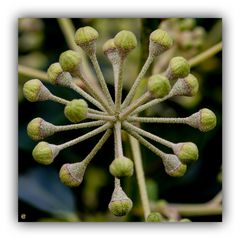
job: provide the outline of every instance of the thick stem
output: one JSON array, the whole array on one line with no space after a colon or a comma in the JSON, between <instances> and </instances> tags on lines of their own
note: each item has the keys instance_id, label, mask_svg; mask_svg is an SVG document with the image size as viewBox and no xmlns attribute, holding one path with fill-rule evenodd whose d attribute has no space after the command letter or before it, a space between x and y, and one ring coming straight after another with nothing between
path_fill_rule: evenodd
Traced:
<instances>
[{"instance_id":1,"label":"thick stem","mask_svg":"<svg viewBox=\"0 0 240 240\"><path fill-rule=\"evenodd\" d=\"M133 111L147 101L151 98L151 96L150 92L147 92L139 98L124 110L119 116L120 119L123 120L127 118Z\"/></svg>"},{"instance_id":2,"label":"thick stem","mask_svg":"<svg viewBox=\"0 0 240 240\"><path fill-rule=\"evenodd\" d=\"M102 132L111 127L111 124L109 123L107 123L102 126L92 131L81 136L70 141L64 143L60 145L58 145L58 148L61 150L67 148L76 144L83 141L96 135Z\"/></svg>"},{"instance_id":3,"label":"thick stem","mask_svg":"<svg viewBox=\"0 0 240 240\"><path fill-rule=\"evenodd\" d=\"M129 123L125 122L126 126L133 131L134 131L141 135L151 139L157 142L170 148L173 148L175 144L171 142L157 136L141 129Z\"/></svg>"},{"instance_id":4,"label":"thick stem","mask_svg":"<svg viewBox=\"0 0 240 240\"><path fill-rule=\"evenodd\" d=\"M116 89L115 96L115 109L116 113L120 114L119 113L121 108L122 94L123 77L123 65L124 61L122 58L119 63L119 67L117 73L118 73L115 84L116 84L116 86L115 91Z\"/></svg>"},{"instance_id":5,"label":"thick stem","mask_svg":"<svg viewBox=\"0 0 240 240\"><path fill-rule=\"evenodd\" d=\"M211 58L213 56L222 50L222 42L219 43L208 49L202 53L188 60L189 63L191 67L195 66L207 59Z\"/></svg>"},{"instance_id":6,"label":"thick stem","mask_svg":"<svg viewBox=\"0 0 240 240\"><path fill-rule=\"evenodd\" d=\"M111 128L110 130L109 128L104 134L102 137L91 151L83 161L87 163L85 164L89 164L90 162L97 153L102 147L107 140L110 136L112 132Z\"/></svg>"},{"instance_id":7,"label":"thick stem","mask_svg":"<svg viewBox=\"0 0 240 240\"><path fill-rule=\"evenodd\" d=\"M119 64L115 63L112 64L114 79L114 83L115 97L115 102L117 97L116 95L117 93L118 80L118 78L119 72L118 74L119 70Z\"/></svg>"},{"instance_id":8,"label":"thick stem","mask_svg":"<svg viewBox=\"0 0 240 240\"><path fill-rule=\"evenodd\" d=\"M138 185L140 193L141 200L143 208L145 221L147 220L147 218L151 211L150 209L150 205L147 192L146 184L143 167L142 162L142 160L140 148L138 141L136 139L129 135L130 142L131 146L132 152L135 168Z\"/></svg>"},{"instance_id":9,"label":"thick stem","mask_svg":"<svg viewBox=\"0 0 240 240\"><path fill-rule=\"evenodd\" d=\"M95 70L101 86L104 94L106 96L108 103L112 109L114 106L114 104L111 96L109 91L105 80L101 70L99 64L97 60L96 54L91 54L93 55L89 55L89 57L93 65Z\"/></svg>"},{"instance_id":10,"label":"thick stem","mask_svg":"<svg viewBox=\"0 0 240 240\"><path fill-rule=\"evenodd\" d=\"M133 84L129 92L122 105L122 108L124 108L129 105L133 98L140 83L142 79L147 71L149 67L153 61L154 57L151 55L149 55L146 61L139 74L137 78Z\"/></svg>"},{"instance_id":11,"label":"thick stem","mask_svg":"<svg viewBox=\"0 0 240 240\"><path fill-rule=\"evenodd\" d=\"M123 155L122 139L121 136L121 124L120 122L116 122L114 125L114 133L115 149L115 157L122 157Z\"/></svg>"}]
</instances>

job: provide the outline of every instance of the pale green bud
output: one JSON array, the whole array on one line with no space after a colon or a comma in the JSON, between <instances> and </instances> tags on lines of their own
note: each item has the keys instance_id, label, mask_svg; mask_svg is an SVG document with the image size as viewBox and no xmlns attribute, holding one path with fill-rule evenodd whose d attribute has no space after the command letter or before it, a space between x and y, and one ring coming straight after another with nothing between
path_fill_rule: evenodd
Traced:
<instances>
[{"instance_id":1,"label":"pale green bud","mask_svg":"<svg viewBox=\"0 0 240 240\"><path fill-rule=\"evenodd\" d=\"M42 101L48 100L51 95L50 91L44 86L40 80L36 79L33 79L26 82L23 87L23 93L26 99L31 102Z\"/></svg>"},{"instance_id":2,"label":"pale green bud","mask_svg":"<svg viewBox=\"0 0 240 240\"><path fill-rule=\"evenodd\" d=\"M54 63L50 65L47 71L49 82L52 84L57 84L57 80L61 73L62 75L63 71L63 70L60 64L58 63Z\"/></svg>"},{"instance_id":3,"label":"pale green bud","mask_svg":"<svg viewBox=\"0 0 240 240\"><path fill-rule=\"evenodd\" d=\"M122 56L125 56L132 50L137 46L137 41L135 36L132 32L124 30L122 31L120 31L114 38L114 43L117 48Z\"/></svg>"},{"instance_id":4,"label":"pale green bud","mask_svg":"<svg viewBox=\"0 0 240 240\"><path fill-rule=\"evenodd\" d=\"M180 177L184 175L187 169L187 167L186 165L181 163L181 162L176 155L170 154L164 154L166 155L162 158L166 173L171 176L174 177Z\"/></svg>"},{"instance_id":5,"label":"pale green bud","mask_svg":"<svg viewBox=\"0 0 240 240\"><path fill-rule=\"evenodd\" d=\"M191 126L195 128L198 128L200 131L205 132L209 131L215 128L217 122L216 115L210 110L206 108L205 108L203 109L202 109L198 112L194 114L187 118L187 123Z\"/></svg>"},{"instance_id":6,"label":"pale green bud","mask_svg":"<svg viewBox=\"0 0 240 240\"><path fill-rule=\"evenodd\" d=\"M159 55L170 48L173 44L173 40L169 34L165 31L160 29L158 29L156 30L150 34L150 38L149 51L150 55L154 56L155 57Z\"/></svg>"},{"instance_id":7,"label":"pale green bud","mask_svg":"<svg viewBox=\"0 0 240 240\"><path fill-rule=\"evenodd\" d=\"M128 177L133 175L133 173L134 169L132 160L128 159L130 158L122 157L118 157L113 160L109 167L109 170L112 175L118 178L123 177Z\"/></svg>"},{"instance_id":8,"label":"pale green bud","mask_svg":"<svg viewBox=\"0 0 240 240\"><path fill-rule=\"evenodd\" d=\"M67 50L61 54L59 58L59 62L63 70L67 72L74 73L77 71L78 71L81 61L82 61L80 53L71 50Z\"/></svg>"},{"instance_id":9,"label":"pale green bud","mask_svg":"<svg viewBox=\"0 0 240 240\"><path fill-rule=\"evenodd\" d=\"M107 56L111 63L117 65L115 64L119 64L120 60L120 58L118 50L114 42L114 39L110 39L108 40L107 40L103 46L103 51L106 56Z\"/></svg>"},{"instance_id":10,"label":"pale green bud","mask_svg":"<svg viewBox=\"0 0 240 240\"><path fill-rule=\"evenodd\" d=\"M107 40L104 44L102 48L104 53L107 54L107 53L112 51L116 51L117 47L116 49L116 46L114 42L114 39L111 39Z\"/></svg>"},{"instance_id":11,"label":"pale green bud","mask_svg":"<svg viewBox=\"0 0 240 240\"><path fill-rule=\"evenodd\" d=\"M39 118L35 118L31 121L29 123L27 127L27 132L29 137L30 137L34 140L42 140L47 137L52 135L55 133L56 127L52 124L48 122L47 122L41 118L37 117Z\"/></svg>"},{"instance_id":12,"label":"pale green bud","mask_svg":"<svg viewBox=\"0 0 240 240\"><path fill-rule=\"evenodd\" d=\"M174 79L183 78L187 77L190 72L190 66L188 62L185 58L181 57L175 57L170 60L169 65L167 72L167 75L169 79Z\"/></svg>"},{"instance_id":13,"label":"pale green bud","mask_svg":"<svg viewBox=\"0 0 240 240\"><path fill-rule=\"evenodd\" d=\"M170 92L171 88L171 86L169 80L165 76L158 74L151 76L148 81L148 91L156 98L161 98L165 96Z\"/></svg>"},{"instance_id":14,"label":"pale green bud","mask_svg":"<svg viewBox=\"0 0 240 240\"><path fill-rule=\"evenodd\" d=\"M72 76L68 72L64 72L60 64L58 63L55 63L51 64L47 71L48 77L50 83L56 85L54 84L68 87L71 85L72 80Z\"/></svg>"},{"instance_id":15,"label":"pale green bud","mask_svg":"<svg viewBox=\"0 0 240 240\"><path fill-rule=\"evenodd\" d=\"M33 150L32 154L34 159L39 163L41 164L48 165L52 163L54 159L58 154L59 153L59 149L57 145L46 143L48 142L39 142L35 147Z\"/></svg>"},{"instance_id":16,"label":"pale green bud","mask_svg":"<svg viewBox=\"0 0 240 240\"><path fill-rule=\"evenodd\" d=\"M89 26L87 26L78 29L75 34L75 43L83 49L89 55L91 55L96 52L96 40L97 40L99 35L97 31L93 28Z\"/></svg>"},{"instance_id":17,"label":"pale green bud","mask_svg":"<svg viewBox=\"0 0 240 240\"><path fill-rule=\"evenodd\" d=\"M179 143L174 145L173 149L174 153L179 159L183 164L188 164L197 160L198 158L198 150L197 145L191 142L185 142L183 143Z\"/></svg>"},{"instance_id":18,"label":"pale green bud","mask_svg":"<svg viewBox=\"0 0 240 240\"><path fill-rule=\"evenodd\" d=\"M178 79L172 88L171 93L172 96L195 96L197 93L199 89L199 84L197 79L194 75L190 74L187 77Z\"/></svg>"},{"instance_id":19,"label":"pale green bud","mask_svg":"<svg viewBox=\"0 0 240 240\"><path fill-rule=\"evenodd\" d=\"M60 170L59 173L60 180L66 185L70 187L76 187L80 185L83 180L83 179L87 165L83 162L79 162L77 163L70 164L68 163L63 165Z\"/></svg>"},{"instance_id":20,"label":"pale green bud","mask_svg":"<svg viewBox=\"0 0 240 240\"><path fill-rule=\"evenodd\" d=\"M88 105L86 101L82 99L74 99L67 104L64 109L64 113L68 120L74 123L77 123L83 120L87 117L88 109Z\"/></svg>"},{"instance_id":21,"label":"pale green bud","mask_svg":"<svg viewBox=\"0 0 240 240\"><path fill-rule=\"evenodd\" d=\"M131 199L127 197L127 196L120 186L116 186L118 187L115 187L114 192L113 192L111 200L108 206L109 209L112 214L116 216L124 216L128 214L132 208L132 204L133 206Z\"/></svg>"},{"instance_id":22,"label":"pale green bud","mask_svg":"<svg viewBox=\"0 0 240 240\"><path fill-rule=\"evenodd\" d=\"M160 213L156 212L153 212L149 214L147 218L147 222L162 222L164 220L162 215Z\"/></svg>"}]
</instances>

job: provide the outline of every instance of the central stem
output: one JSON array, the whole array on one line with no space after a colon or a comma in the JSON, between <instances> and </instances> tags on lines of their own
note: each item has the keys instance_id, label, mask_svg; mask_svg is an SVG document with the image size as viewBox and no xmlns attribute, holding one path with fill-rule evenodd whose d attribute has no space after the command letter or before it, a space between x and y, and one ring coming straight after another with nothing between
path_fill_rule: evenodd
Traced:
<instances>
[{"instance_id":1,"label":"central stem","mask_svg":"<svg viewBox=\"0 0 240 240\"><path fill-rule=\"evenodd\" d=\"M124 156L123 155L122 141L121 136L121 124L118 120L114 125L114 133L115 149L115 156L116 158Z\"/></svg>"}]
</instances>

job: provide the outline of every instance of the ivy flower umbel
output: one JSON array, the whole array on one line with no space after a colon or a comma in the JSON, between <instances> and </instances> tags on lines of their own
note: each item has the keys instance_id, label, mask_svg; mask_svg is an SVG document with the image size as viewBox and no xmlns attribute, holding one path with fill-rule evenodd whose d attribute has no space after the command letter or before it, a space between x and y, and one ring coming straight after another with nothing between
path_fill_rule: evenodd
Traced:
<instances>
[{"instance_id":1,"label":"ivy flower umbel","mask_svg":"<svg viewBox=\"0 0 240 240\"><path fill-rule=\"evenodd\" d=\"M48 70L49 83L56 85L60 85L71 89L81 95L80 99L65 100L52 94L38 79L33 79L25 83L23 91L26 98L31 102L51 100L64 105L64 113L66 117L72 124L61 126L56 126L38 117L34 119L28 124L27 131L29 136L34 140L42 140L57 132L86 128L95 128L87 133L74 139L58 145L43 141L39 142L33 150L33 158L38 162L46 165L51 164L59 153L64 149L79 143L97 135L103 133L102 137L91 151L81 162L73 163L65 163L60 170L59 175L62 182L67 185L73 187L79 186L82 182L88 165L113 132L114 138L114 150L115 158L109 165L109 171L114 177L115 186L109 208L112 213L117 216L125 215L132 209L132 202L121 187L121 178L133 176L134 170L134 162L125 156L123 152L121 130L123 129L162 159L165 170L168 175L175 177L183 176L187 169L187 164L194 162L198 159L198 147L193 143L189 142L173 143L140 128L140 123L186 124L205 132L214 128L216 124L215 114L210 110L205 108L185 118L161 118L139 117L138 114L146 109L175 96L194 96L198 90L198 81L190 72L190 67L186 59L180 56L172 58L167 69L164 73L151 76L148 81L148 89L141 97L133 101L137 89L146 72L154 59L173 46L173 40L165 30L158 29L151 33L149 40L149 54L147 59L123 102L122 93L124 64L127 57L137 45L137 39L133 33L125 30L118 33L114 38L107 41L103 47L104 53L112 64L114 74L115 96L113 100L99 65L96 55L96 42L99 36L96 30L89 26L76 30L75 41L89 56L99 81L99 86L92 82L88 77L83 68L81 55L77 51L68 50L62 53L59 58L59 63L53 63ZM170 148L172 153L166 153L156 147L147 140L148 138ZM73 77L78 78L84 83L86 91L81 88L73 81ZM147 219L151 221L160 221L161 216L155 214Z\"/></svg>"}]
</instances>

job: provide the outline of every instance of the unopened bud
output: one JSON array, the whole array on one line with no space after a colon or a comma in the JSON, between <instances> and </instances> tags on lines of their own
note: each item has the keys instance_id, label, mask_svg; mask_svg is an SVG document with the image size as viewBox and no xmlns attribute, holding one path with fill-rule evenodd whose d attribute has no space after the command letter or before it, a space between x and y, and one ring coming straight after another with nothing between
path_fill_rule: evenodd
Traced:
<instances>
[{"instance_id":1,"label":"unopened bud","mask_svg":"<svg viewBox=\"0 0 240 240\"><path fill-rule=\"evenodd\" d=\"M76 187L80 185L83 180L83 179L85 172L87 166L85 162L80 162L71 164L68 163L63 165L60 170L59 173L60 180L66 185L70 187Z\"/></svg>"},{"instance_id":2,"label":"unopened bud","mask_svg":"<svg viewBox=\"0 0 240 240\"><path fill-rule=\"evenodd\" d=\"M36 79L33 79L26 82L23 87L23 93L26 99L31 102L43 101L48 100L51 95L50 91L44 86L40 80Z\"/></svg>"},{"instance_id":3,"label":"unopened bud","mask_svg":"<svg viewBox=\"0 0 240 240\"><path fill-rule=\"evenodd\" d=\"M74 76L76 72L78 72L81 61L82 61L80 53L71 50L67 50L61 54L59 58L59 62L63 70L67 72L72 73Z\"/></svg>"},{"instance_id":4,"label":"unopened bud","mask_svg":"<svg viewBox=\"0 0 240 240\"><path fill-rule=\"evenodd\" d=\"M109 61L113 64L118 64L120 59L119 53L116 46L114 42L114 39L109 39L108 42L107 40L103 46L103 50L104 54L108 57Z\"/></svg>"},{"instance_id":5,"label":"unopened bud","mask_svg":"<svg viewBox=\"0 0 240 240\"><path fill-rule=\"evenodd\" d=\"M114 38L114 43L117 48L118 49L120 54L124 57L132 50L137 46L137 41L135 36L132 32L124 30L122 31L120 31Z\"/></svg>"},{"instance_id":6,"label":"unopened bud","mask_svg":"<svg viewBox=\"0 0 240 240\"><path fill-rule=\"evenodd\" d=\"M170 60L169 65L167 72L167 74L168 78L172 80L175 79L187 77L190 72L190 66L188 62L185 58L181 57L175 57Z\"/></svg>"},{"instance_id":7,"label":"unopened bud","mask_svg":"<svg viewBox=\"0 0 240 240\"><path fill-rule=\"evenodd\" d=\"M170 48L173 44L173 40L169 34L165 31L160 29L158 29L156 30L150 34L150 38L149 51L150 55L154 56L155 57L159 55Z\"/></svg>"},{"instance_id":8,"label":"unopened bud","mask_svg":"<svg viewBox=\"0 0 240 240\"><path fill-rule=\"evenodd\" d=\"M96 51L96 40L97 40L99 35L97 31L93 28L89 26L87 26L78 29L75 34L75 43L79 46L89 55L91 55L95 53Z\"/></svg>"},{"instance_id":9,"label":"unopened bud","mask_svg":"<svg viewBox=\"0 0 240 240\"><path fill-rule=\"evenodd\" d=\"M162 158L166 173L171 176L174 177L180 177L184 175L187 169L187 167L186 165L181 163L181 162L176 155L170 154L164 154L166 155Z\"/></svg>"},{"instance_id":10,"label":"unopened bud","mask_svg":"<svg viewBox=\"0 0 240 240\"><path fill-rule=\"evenodd\" d=\"M151 76L148 81L148 91L156 98L161 98L165 96L170 92L171 88L170 82L169 81L166 77L162 75L157 74L152 76Z\"/></svg>"},{"instance_id":11,"label":"unopened bud","mask_svg":"<svg viewBox=\"0 0 240 240\"><path fill-rule=\"evenodd\" d=\"M120 186L116 186L112 195L111 200L108 206L109 209L113 215L118 216L124 216L128 214L132 208L132 203L131 199L127 197L127 196Z\"/></svg>"},{"instance_id":12,"label":"unopened bud","mask_svg":"<svg viewBox=\"0 0 240 240\"><path fill-rule=\"evenodd\" d=\"M210 110L206 108L204 108L199 111L199 112L193 114L189 117L187 119L187 123L191 126L195 128L198 128L200 131L205 132L209 131L215 128L217 122L216 115Z\"/></svg>"},{"instance_id":13,"label":"unopened bud","mask_svg":"<svg viewBox=\"0 0 240 240\"><path fill-rule=\"evenodd\" d=\"M59 153L59 149L57 145L46 143L48 142L39 142L35 147L33 150L32 154L34 159L39 163L41 164L48 165L52 163L54 159L58 154Z\"/></svg>"},{"instance_id":14,"label":"unopened bud","mask_svg":"<svg viewBox=\"0 0 240 240\"><path fill-rule=\"evenodd\" d=\"M113 160L109 167L109 170L112 175L118 178L123 177L128 177L133 175L134 168L133 167L133 162L129 158L123 157L118 157Z\"/></svg>"},{"instance_id":15,"label":"unopened bud","mask_svg":"<svg viewBox=\"0 0 240 240\"><path fill-rule=\"evenodd\" d=\"M37 140L42 140L47 137L52 135L55 133L56 127L52 124L48 122L47 122L41 118L37 117L39 118L35 118L31 121L29 123L27 127L27 132L29 137L30 137L34 140L39 141Z\"/></svg>"},{"instance_id":16,"label":"unopened bud","mask_svg":"<svg viewBox=\"0 0 240 240\"><path fill-rule=\"evenodd\" d=\"M179 143L174 145L173 149L174 153L179 159L183 164L188 164L197 160L198 158L198 150L197 145L191 142L185 142L183 143Z\"/></svg>"},{"instance_id":17,"label":"unopened bud","mask_svg":"<svg viewBox=\"0 0 240 240\"><path fill-rule=\"evenodd\" d=\"M194 75L190 74L187 77L178 79L172 88L171 92L171 96L195 96L197 93L199 88L199 84L197 79Z\"/></svg>"},{"instance_id":18,"label":"unopened bud","mask_svg":"<svg viewBox=\"0 0 240 240\"><path fill-rule=\"evenodd\" d=\"M88 105L86 101L82 99L74 99L67 104L64 109L64 113L68 120L74 123L77 123L83 120L87 117L88 109Z\"/></svg>"}]
</instances>

